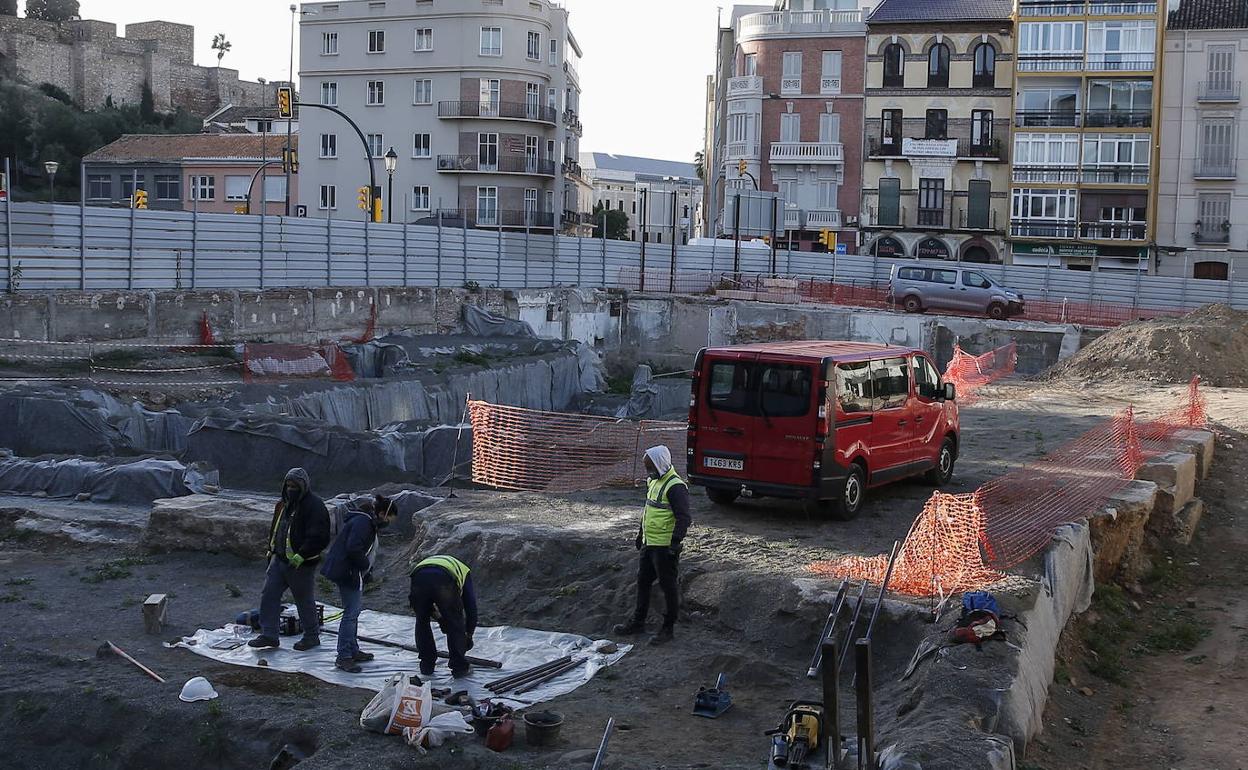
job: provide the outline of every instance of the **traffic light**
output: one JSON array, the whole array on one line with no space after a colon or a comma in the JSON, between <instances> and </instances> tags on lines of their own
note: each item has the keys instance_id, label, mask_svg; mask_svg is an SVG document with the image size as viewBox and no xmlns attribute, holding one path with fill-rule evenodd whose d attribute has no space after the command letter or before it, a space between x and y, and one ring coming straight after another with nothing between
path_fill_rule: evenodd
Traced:
<instances>
[{"instance_id":1,"label":"traffic light","mask_svg":"<svg viewBox=\"0 0 1248 770\"><path fill-rule=\"evenodd\" d=\"M362 186L358 188L358 200L357 207L364 211L368 212L372 210L372 198L369 186Z\"/></svg>"},{"instance_id":2,"label":"traffic light","mask_svg":"<svg viewBox=\"0 0 1248 770\"><path fill-rule=\"evenodd\" d=\"M8 190L7 175L0 171L0 201L8 201Z\"/></svg>"},{"instance_id":3,"label":"traffic light","mask_svg":"<svg viewBox=\"0 0 1248 770\"><path fill-rule=\"evenodd\" d=\"M372 201L372 221L376 223L382 222L382 194L380 185L373 188Z\"/></svg>"},{"instance_id":4,"label":"traffic light","mask_svg":"<svg viewBox=\"0 0 1248 770\"><path fill-rule=\"evenodd\" d=\"M747 171L748 165L746 160L742 159L743 160L739 160L738 167L739 176L744 176Z\"/></svg>"},{"instance_id":5,"label":"traffic light","mask_svg":"<svg viewBox=\"0 0 1248 770\"><path fill-rule=\"evenodd\" d=\"M292 88L288 86L278 87L277 95L277 99L279 111L279 117L285 119L289 119L293 117L293 95Z\"/></svg>"},{"instance_id":6,"label":"traffic light","mask_svg":"<svg viewBox=\"0 0 1248 770\"><path fill-rule=\"evenodd\" d=\"M148 209L148 193L142 189L138 189L133 192L131 200L132 208L145 210Z\"/></svg>"},{"instance_id":7,"label":"traffic light","mask_svg":"<svg viewBox=\"0 0 1248 770\"><path fill-rule=\"evenodd\" d=\"M828 252L835 253L837 248L837 235L835 232L825 228L821 232L818 242L825 246Z\"/></svg>"},{"instance_id":8,"label":"traffic light","mask_svg":"<svg viewBox=\"0 0 1248 770\"><path fill-rule=\"evenodd\" d=\"M283 154L282 159L283 171L293 174L297 174L299 166L298 151L292 148L283 148Z\"/></svg>"},{"instance_id":9,"label":"traffic light","mask_svg":"<svg viewBox=\"0 0 1248 770\"><path fill-rule=\"evenodd\" d=\"M248 214L248 205L245 203L241 204L236 204L234 208L234 213L242 215Z\"/></svg>"}]
</instances>

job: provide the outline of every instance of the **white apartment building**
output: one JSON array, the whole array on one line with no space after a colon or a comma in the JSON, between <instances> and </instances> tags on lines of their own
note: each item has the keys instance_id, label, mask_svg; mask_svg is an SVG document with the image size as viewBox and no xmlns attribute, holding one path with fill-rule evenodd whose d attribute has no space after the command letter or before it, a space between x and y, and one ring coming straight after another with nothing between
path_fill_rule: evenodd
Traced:
<instances>
[{"instance_id":1,"label":"white apartment building","mask_svg":"<svg viewBox=\"0 0 1248 770\"><path fill-rule=\"evenodd\" d=\"M358 124L362 139L343 117L327 109L301 107L299 117L304 142L299 179L300 199L308 205L309 216L361 220L366 214L357 207L358 188L369 185L366 151L382 192L385 219L396 222L433 222L439 210L445 223L472 227L580 231L590 192L579 170L580 111L579 47L568 25L569 12L549 0L343 0L305 3L300 16L301 103L336 108ZM387 172L385 158L392 147L397 158L392 180Z\"/></svg>"},{"instance_id":2,"label":"white apartment building","mask_svg":"<svg viewBox=\"0 0 1248 770\"><path fill-rule=\"evenodd\" d=\"M601 202L607 208L624 212L629 216L629 240L638 241L645 237L648 242L672 243L673 216L678 242L682 244L701 235L700 215L703 203L703 184L693 164L604 153L582 153L581 162L586 177L592 185L594 207ZM646 215L643 227L643 211Z\"/></svg>"},{"instance_id":3,"label":"white apartment building","mask_svg":"<svg viewBox=\"0 0 1248 770\"><path fill-rule=\"evenodd\" d=\"M1248 143L1239 128L1248 117L1240 86L1248 76L1248 3L1228 4L1219 0L1183 0L1178 9L1171 13L1164 43L1163 64L1161 159L1157 232L1158 274L1220 280L1248 280L1248 218ZM1238 160L1247 160L1242 170Z\"/></svg>"}]
</instances>

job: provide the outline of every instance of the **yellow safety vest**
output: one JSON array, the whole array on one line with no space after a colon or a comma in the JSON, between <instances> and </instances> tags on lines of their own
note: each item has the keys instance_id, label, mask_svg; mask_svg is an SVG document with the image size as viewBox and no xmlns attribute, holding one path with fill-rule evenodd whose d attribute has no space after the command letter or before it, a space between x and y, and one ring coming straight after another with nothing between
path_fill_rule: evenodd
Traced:
<instances>
[{"instance_id":1,"label":"yellow safety vest","mask_svg":"<svg viewBox=\"0 0 1248 770\"><path fill-rule=\"evenodd\" d=\"M673 467L657 479L649 479L647 497L643 513L642 529L644 545L666 547L671 545L676 521L668 496L670 489L677 485L688 486Z\"/></svg>"},{"instance_id":2,"label":"yellow safety vest","mask_svg":"<svg viewBox=\"0 0 1248 770\"><path fill-rule=\"evenodd\" d=\"M424 559L413 568L413 572L427 566L436 566L446 570L455 578L459 591L463 592L464 584L470 571L468 566L454 557L443 555L439 555Z\"/></svg>"},{"instance_id":3,"label":"yellow safety vest","mask_svg":"<svg viewBox=\"0 0 1248 770\"><path fill-rule=\"evenodd\" d=\"M286 505L285 501L279 501L278 505L283 509L274 516L270 539L270 545L269 549L270 553L277 554L277 547L276 538L282 515L293 517L293 512L286 511ZM291 544L290 533L293 522L293 520L288 523L286 532L285 551L286 560L289 562L296 554Z\"/></svg>"}]
</instances>

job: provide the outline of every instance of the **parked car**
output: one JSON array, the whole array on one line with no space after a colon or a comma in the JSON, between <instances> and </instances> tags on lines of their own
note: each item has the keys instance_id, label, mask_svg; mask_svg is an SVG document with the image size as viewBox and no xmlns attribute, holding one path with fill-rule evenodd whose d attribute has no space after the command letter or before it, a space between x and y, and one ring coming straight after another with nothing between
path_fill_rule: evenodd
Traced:
<instances>
[{"instance_id":1,"label":"parked car","mask_svg":"<svg viewBox=\"0 0 1248 770\"><path fill-rule=\"evenodd\" d=\"M768 343L704 349L696 357L688 426L688 473L693 484L703 486L712 502L727 505L741 497L777 497L803 500L808 510L850 520L861 511L867 489L921 473L938 486L950 480L959 450L959 416L954 385L943 382L934 362L922 350L865 343L817 341Z\"/></svg>"},{"instance_id":2,"label":"parked car","mask_svg":"<svg viewBox=\"0 0 1248 770\"><path fill-rule=\"evenodd\" d=\"M957 264L937 267L895 265L890 274L890 294L894 302L900 303L907 312L923 312L927 310L949 310L982 313L993 319L1002 319L1021 314L1026 310L1023 295L994 281L979 270Z\"/></svg>"}]
</instances>

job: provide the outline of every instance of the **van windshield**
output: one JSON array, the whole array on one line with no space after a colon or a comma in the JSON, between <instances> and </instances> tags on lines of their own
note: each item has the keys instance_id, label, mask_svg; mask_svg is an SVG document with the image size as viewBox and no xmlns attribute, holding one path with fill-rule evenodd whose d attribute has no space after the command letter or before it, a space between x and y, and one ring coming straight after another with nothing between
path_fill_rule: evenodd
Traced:
<instances>
[{"instance_id":1,"label":"van windshield","mask_svg":"<svg viewBox=\"0 0 1248 770\"><path fill-rule=\"evenodd\" d=\"M708 400L712 409L750 415L773 417L796 417L806 415L811 407L812 371L811 366L752 362L718 361L711 365L708 389Z\"/></svg>"}]
</instances>

